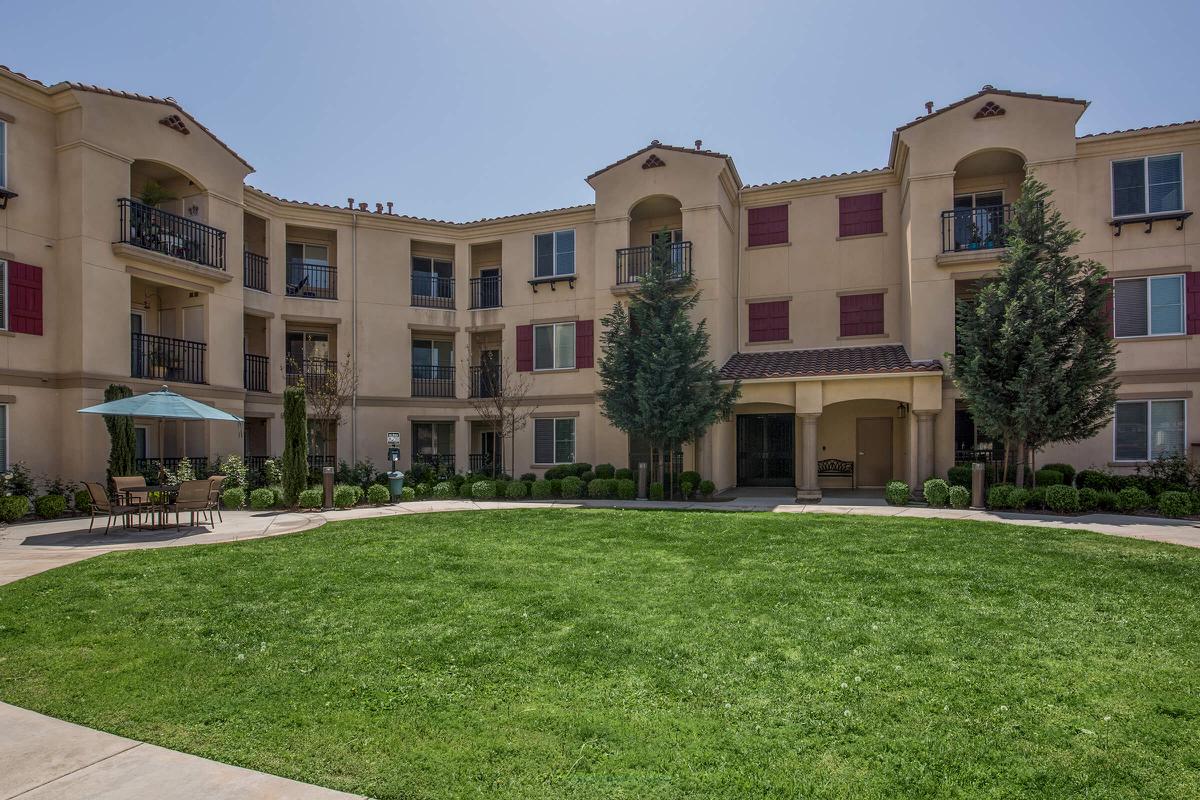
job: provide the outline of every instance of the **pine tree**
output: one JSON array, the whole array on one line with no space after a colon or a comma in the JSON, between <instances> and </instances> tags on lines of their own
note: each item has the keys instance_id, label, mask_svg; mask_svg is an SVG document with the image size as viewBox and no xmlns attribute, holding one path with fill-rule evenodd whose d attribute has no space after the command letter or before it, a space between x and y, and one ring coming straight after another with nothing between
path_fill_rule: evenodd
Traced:
<instances>
[{"instance_id":1,"label":"pine tree","mask_svg":"<svg viewBox=\"0 0 1200 800\"><path fill-rule=\"evenodd\" d=\"M299 495L307 486L309 470L308 463L308 438L305 390L299 386L285 388L284 397L284 449L281 461L283 484L284 503L289 507L297 505Z\"/></svg>"},{"instance_id":2,"label":"pine tree","mask_svg":"<svg viewBox=\"0 0 1200 800\"><path fill-rule=\"evenodd\" d=\"M1033 176L1027 176L1014 207L997 279L987 282L972 300L960 302L957 311L957 356L953 358L954 379L980 431L996 439L1016 449L1016 480L1022 485L1028 454L1057 442L1079 441L1094 436L1110 421L1116 399L1115 348L1106 311L1110 288L1103 265L1068 253L1083 235L1068 225L1050 199L1051 191Z\"/></svg>"},{"instance_id":3,"label":"pine tree","mask_svg":"<svg viewBox=\"0 0 1200 800\"><path fill-rule=\"evenodd\" d=\"M684 442L693 441L712 425L729 418L740 392L739 384L721 384L718 367L709 358L709 336L705 319L693 323L691 315L701 298L690 271L681 270L667 236L661 236L652 249L650 266L629 298L628 309L618 302L603 319L602 348L599 370L602 387L598 395L602 411L616 428L644 439L665 458Z\"/></svg>"},{"instance_id":4,"label":"pine tree","mask_svg":"<svg viewBox=\"0 0 1200 800\"><path fill-rule=\"evenodd\" d=\"M130 416L119 416L105 415L104 419L110 438L110 450L107 469L109 483L114 476L128 476L136 474L136 442L135 427ZM104 393L105 403L134 395L130 387L118 384L109 384Z\"/></svg>"}]
</instances>

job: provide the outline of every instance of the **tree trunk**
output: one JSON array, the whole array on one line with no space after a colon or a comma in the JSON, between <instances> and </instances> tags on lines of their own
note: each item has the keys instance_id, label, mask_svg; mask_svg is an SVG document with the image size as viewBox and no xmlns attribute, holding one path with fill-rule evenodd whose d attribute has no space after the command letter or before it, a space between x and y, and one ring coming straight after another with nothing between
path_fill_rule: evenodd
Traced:
<instances>
[{"instance_id":1,"label":"tree trunk","mask_svg":"<svg viewBox=\"0 0 1200 800\"><path fill-rule=\"evenodd\" d=\"M1006 483L1008 480L1008 472L1010 449L1010 442L1008 437L1006 436L1004 440L1004 450L1002 466L1002 474L998 483Z\"/></svg>"},{"instance_id":2,"label":"tree trunk","mask_svg":"<svg viewBox=\"0 0 1200 800\"><path fill-rule=\"evenodd\" d=\"M1017 458L1015 482L1017 487L1023 487L1024 483L1026 460L1027 458L1025 441L1022 439L1017 442Z\"/></svg>"}]
</instances>

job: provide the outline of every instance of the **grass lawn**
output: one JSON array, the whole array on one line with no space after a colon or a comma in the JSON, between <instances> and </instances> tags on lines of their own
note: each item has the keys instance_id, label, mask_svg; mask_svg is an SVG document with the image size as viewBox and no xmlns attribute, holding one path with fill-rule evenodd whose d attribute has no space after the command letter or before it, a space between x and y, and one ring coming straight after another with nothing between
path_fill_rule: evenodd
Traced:
<instances>
[{"instance_id":1,"label":"grass lawn","mask_svg":"<svg viewBox=\"0 0 1200 800\"><path fill-rule=\"evenodd\" d=\"M249 542L110 554L0 587L0 699L86 725L246 767L382 798L809 798L990 797L1184 798L1200 796L1200 551L1140 541L995 524L849 516L548 510L415 515L336 523L308 533Z\"/></svg>"}]
</instances>

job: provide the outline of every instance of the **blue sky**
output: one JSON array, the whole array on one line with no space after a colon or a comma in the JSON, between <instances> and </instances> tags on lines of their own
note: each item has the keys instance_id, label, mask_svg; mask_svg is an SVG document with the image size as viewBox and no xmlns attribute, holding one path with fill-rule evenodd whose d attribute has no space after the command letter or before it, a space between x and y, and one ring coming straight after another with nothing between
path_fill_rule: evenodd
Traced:
<instances>
[{"instance_id":1,"label":"blue sky","mask_svg":"<svg viewBox=\"0 0 1200 800\"><path fill-rule=\"evenodd\" d=\"M706 147L732 154L747 184L885 165L891 129L922 113L926 99L943 106L986 85L1091 99L1080 133L1200 118L1200 56L1194 44L1200 3L1032 2L711 3L563 2L390 3L228 2L19 3L0 0L5 35L0 62L48 83L72 80L175 98L256 167L251 183L288 198L343 204L347 195L373 203L393 200L401 213L460 220L591 202L584 176L655 139L686 146L701 137Z\"/></svg>"}]
</instances>

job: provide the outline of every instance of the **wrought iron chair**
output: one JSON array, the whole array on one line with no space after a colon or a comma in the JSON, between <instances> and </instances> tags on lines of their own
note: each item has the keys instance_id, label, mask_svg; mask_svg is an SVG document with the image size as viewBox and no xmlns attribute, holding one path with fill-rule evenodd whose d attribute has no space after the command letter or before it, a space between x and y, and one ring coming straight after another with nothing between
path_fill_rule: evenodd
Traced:
<instances>
[{"instance_id":1,"label":"wrought iron chair","mask_svg":"<svg viewBox=\"0 0 1200 800\"><path fill-rule=\"evenodd\" d=\"M93 530L95 520L98 515L108 518L104 532L107 536L114 517L123 518L128 529L130 516L134 514L140 514L140 509L138 505L114 503L109 496L106 490L101 484L92 482L84 482L90 496L90 514L89 533Z\"/></svg>"}]
</instances>

